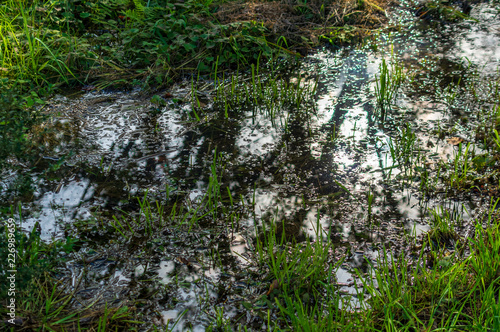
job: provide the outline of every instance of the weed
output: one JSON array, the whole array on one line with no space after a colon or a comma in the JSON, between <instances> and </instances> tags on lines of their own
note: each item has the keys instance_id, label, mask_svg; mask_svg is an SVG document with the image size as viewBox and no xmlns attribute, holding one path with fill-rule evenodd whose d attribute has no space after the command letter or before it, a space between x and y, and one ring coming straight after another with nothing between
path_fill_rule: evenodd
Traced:
<instances>
[{"instance_id":1,"label":"weed","mask_svg":"<svg viewBox=\"0 0 500 332\"><path fill-rule=\"evenodd\" d=\"M390 171L386 174L389 180L391 178L393 168L399 168L401 171L403 179L413 177L418 166L422 164L422 155L417 143L419 142L416 135L412 130L408 123L402 130L398 128L397 137L393 139L389 138L387 141L387 145L389 149L392 161L392 165L387 168Z\"/></svg>"},{"instance_id":2,"label":"weed","mask_svg":"<svg viewBox=\"0 0 500 332\"><path fill-rule=\"evenodd\" d=\"M406 75L403 71L403 69L393 58L390 70L384 58L382 62L379 67L380 75L376 80L375 93L378 107L380 112L379 114L379 118L382 123L386 120L387 113L390 109L391 105L396 97L400 87L406 78Z\"/></svg>"},{"instance_id":3,"label":"weed","mask_svg":"<svg viewBox=\"0 0 500 332\"><path fill-rule=\"evenodd\" d=\"M270 68L262 73L259 60L257 64L251 66L251 71L249 76L242 75L238 73L231 76L230 80L215 79L214 104L214 111L219 112L224 114L225 118L232 118L237 117L241 110L251 108L254 121L257 114L263 113L269 117L274 126L278 125L276 119L280 118L280 124L287 129L288 117L284 116L287 110L292 109L299 111L309 117L314 113L314 103L313 102L317 87L317 80L310 82L303 82L303 78L299 75L290 77L283 77L277 74L272 63L270 64ZM196 88L191 94L196 95Z\"/></svg>"},{"instance_id":4,"label":"weed","mask_svg":"<svg viewBox=\"0 0 500 332\"><path fill-rule=\"evenodd\" d=\"M372 191L370 189L367 194L368 212L368 223L371 224L372 218L372 207L374 200L374 195Z\"/></svg>"},{"instance_id":5,"label":"weed","mask_svg":"<svg viewBox=\"0 0 500 332\"><path fill-rule=\"evenodd\" d=\"M500 149L500 136L497 130L493 128L494 136L493 138L496 145L499 151Z\"/></svg>"},{"instance_id":6,"label":"weed","mask_svg":"<svg viewBox=\"0 0 500 332\"><path fill-rule=\"evenodd\" d=\"M474 176L473 174L475 170L473 161L474 157L474 150L470 151L471 143L467 143L464 150L464 144L460 143L452 161L452 169L449 175L449 184L451 188L466 188L470 183L474 181Z\"/></svg>"},{"instance_id":7,"label":"weed","mask_svg":"<svg viewBox=\"0 0 500 332\"><path fill-rule=\"evenodd\" d=\"M440 20L446 22L455 22L466 19L472 19L467 15L470 13L471 7L468 2L459 2L460 7L456 6L452 6L451 1L435 0L430 0L425 2L417 8L416 14L421 18L432 20Z\"/></svg>"},{"instance_id":8,"label":"weed","mask_svg":"<svg viewBox=\"0 0 500 332\"><path fill-rule=\"evenodd\" d=\"M24 98L17 85L11 86L9 79L0 79L0 90L3 92L0 95L0 170L5 166L5 161L8 156L12 156L18 158L23 161L27 161L30 156L27 152L30 148L29 131L33 125L37 122L36 112L30 107L36 102L43 103L36 97L32 96Z\"/></svg>"},{"instance_id":9,"label":"weed","mask_svg":"<svg viewBox=\"0 0 500 332\"><path fill-rule=\"evenodd\" d=\"M459 220L454 220L448 211L441 208L437 208L430 211L432 216L432 231L427 234L428 241L431 249L436 250L440 250L448 247L454 248L460 244L460 239L455 229L459 224Z\"/></svg>"},{"instance_id":10,"label":"weed","mask_svg":"<svg viewBox=\"0 0 500 332\"><path fill-rule=\"evenodd\" d=\"M216 314L214 323L208 327L208 331L224 331L222 332L228 331L232 331L228 318L224 318L224 311L223 307L216 307L215 310L215 314Z\"/></svg>"},{"instance_id":11,"label":"weed","mask_svg":"<svg viewBox=\"0 0 500 332\"><path fill-rule=\"evenodd\" d=\"M498 252L497 243L488 241L496 231L495 227L486 229L476 228L477 234L477 239L475 252L467 260L457 260L451 256L447 258L447 264L435 264L429 269L424 267L429 262L425 262L424 246L415 265L408 264L402 253L398 258L391 257L385 252L378 261L374 281L363 279L363 283L371 296L368 300L370 316L373 320L374 328L396 330L427 329L468 329L472 326L478 326L478 319L482 319L488 327L495 322L494 313L490 308L496 308L496 303L492 296L497 286L497 266L485 263L489 259L494 259Z\"/></svg>"},{"instance_id":12,"label":"weed","mask_svg":"<svg viewBox=\"0 0 500 332\"><path fill-rule=\"evenodd\" d=\"M90 306L75 310L73 306L75 299L75 293L81 279L72 288L65 279L59 281L61 274L61 269L69 258L70 254L76 251L78 241L69 237L64 240L57 240L48 245L41 241L39 229L36 225L28 235L16 230L15 234L16 262L16 285L15 289L16 295L16 318L23 327L37 329L70 329L80 325L80 318L93 317L98 319L98 331L105 331L105 326L112 327L124 326L131 322L131 311L129 307L111 308L105 307L102 311ZM6 227L0 225L0 255L2 259L0 265L2 271L13 270L7 266L7 244ZM0 297L3 304L0 314L5 317L7 312L6 302L11 296L7 296L7 274L1 274ZM122 323L128 319L128 323Z\"/></svg>"},{"instance_id":13,"label":"weed","mask_svg":"<svg viewBox=\"0 0 500 332\"><path fill-rule=\"evenodd\" d=\"M453 83L447 86L447 87L442 95L448 107L453 107L456 99L460 91L460 86L462 79L460 76L457 83Z\"/></svg>"}]
</instances>

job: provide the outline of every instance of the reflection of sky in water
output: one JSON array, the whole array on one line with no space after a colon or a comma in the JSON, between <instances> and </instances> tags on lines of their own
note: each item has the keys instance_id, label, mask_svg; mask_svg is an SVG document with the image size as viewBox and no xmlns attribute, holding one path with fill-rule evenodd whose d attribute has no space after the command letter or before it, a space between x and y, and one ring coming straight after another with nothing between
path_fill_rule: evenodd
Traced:
<instances>
[{"instance_id":1,"label":"reflection of sky in water","mask_svg":"<svg viewBox=\"0 0 500 332\"><path fill-rule=\"evenodd\" d=\"M131 99L125 99L107 106L98 106L94 108L89 108L85 118L86 124L84 133L82 134L93 138L95 144L98 144L103 151L110 151L112 146L126 133L135 131L140 122L137 116L136 109L142 107L138 102Z\"/></svg>"},{"instance_id":2,"label":"reflection of sky in water","mask_svg":"<svg viewBox=\"0 0 500 332\"><path fill-rule=\"evenodd\" d=\"M165 284L171 283L171 279L169 275L175 270L175 262L173 261L162 261L158 270L158 277L161 278L160 283Z\"/></svg>"},{"instance_id":3,"label":"reflection of sky in water","mask_svg":"<svg viewBox=\"0 0 500 332\"><path fill-rule=\"evenodd\" d=\"M269 191L258 189L255 193L255 213L257 218L263 217L262 216L262 214L266 212L275 205L277 197L278 197L278 193L273 191Z\"/></svg>"},{"instance_id":4,"label":"reflection of sky in water","mask_svg":"<svg viewBox=\"0 0 500 332\"><path fill-rule=\"evenodd\" d=\"M164 324L168 324L171 329L176 321L177 324L174 329L168 331L184 331L187 323L194 324L193 331L204 331L203 324L200 324L201 312L200 300L204 300L207 295L212 302L217 299L218 295L214 288L220 278L222 271L217 267L201 268L200 264L194 263L191 269L187 269L185 265L180 263L175 260L165 260L160 262L156 270L158 283L170 287L174 284L179 283L184 286L175 289L176 305L160 312ZM124 276L122 270L116 270L113 278L114 282L123 285L128 284L131 279ZM133 270L133 274L137 278L143 275L145 271L151 269L151 265L138 264ZM245 242L241 236L237 236L235 240Z\"/></svg>"},{"instance_id":5,"label":"reflection of sky in water","mask_svg":"<svg viewBox=\"0 0 500 332\"><path fill-rule=\"evenodd\" d=\"M481 66L485 65L484 72L492 71L496 72L500 58L500 21L498 21L498 10L492 8L485 3L481 3L476 5L474 9L471 13L471 17L479 19L479 23L464 23L464 25L469 25L469 29L463 31L459 38L454 38L455 46L447 56L455 56L458 58L465 57L473 63Z\"/></svg>"},{"instance_id":6,"label":"reflection of sky in water","mask_svg":"<svg viewBox=\"0 0 500 332\"><path fill-rule=\"evenodd\" d=\"M398 206L397 206L399 214L404 218L408 218L416 220L422 217L420 211L419 212L420 206L420 198L413 196L409 190L405 189L404 191L394 193L395 200L398 202Z\"/></svg>"},{"instance_id":7,"label":"reflection of sky in water","mask_svg":"<svg viewBox=\"0 0 500 332\"><path fill-rule=\"evenodd\" d=\"M201 307L199 302L200 296L209 296L214 302L217 298L217 293L213 291L212 287L205 288L201 293L197 286L192 283L189 288L181 287L177 288L176 293L176 298L179 303L173 309L161 311L161 314L164 324L168 324L171 329L175 323L175 328L168 330L171 331L186 331L187 324L191 325L194 323L193 327L188 330L193 331L205 331L205 327L198 322L201 317ZM191 278L187 277L183 280L191 282L194 280L195 276Z\"/></svg>"},{"instance_id":8,"label":"reflection of sky in water","mask_svg":"<svg viewBox=\"0 0 500 332\"><path fill-rule=\"evenodd\" d=\"M423 225L419 223L415 222L410 222L405 224L405 228L409 235L414 236L414 237L419 236L426 233L430 231L431 227L430 225Z\"/></svg>"},{"instance_id":9,"label":"reflection of sky in water","mask_svg":"<svg viewBox=\"0 0 500 332\"><path fill-rule=\"evenodd\" d=\"M245 265L249 263L249 262L245 257L244 255L247 251L247 247L245 238L240 234L234 234L233 239L231 242L230 249L231 254L242 264Z\"/></svg>"},{"instance_id":10,"label":"reflection of sky in water","mask_svg":"<svg viewBox=\"0 0 500 332\"><path fill-rule=\"evenodd\" d=\"M418 101L409 101L407 106L415 111L416 115L416 119L417 123L435 123L438 121L442 121L448 118L443 112L445 111L445 107L443 104L439 104L428 101L422 101L416 100Z\"/></svg>"},{"instance_id":11,"label":"reflection of sky in water","mask_svg":"<svg viewBox=\"0 0 500 332\"><path fill-rule=\"evenodd\" d=\"M360 303L357 297L357 292L355 286L350 286L354 280L353 275L343 268L338 268L336 272L337 284L342 285L339 290L342 294L346 294L348 297L348 303L345 304L349 307L345 309L354 309L359 307Z\"/></svg>"},{"instance_id":12,"label":"reflection of sky in water","mask_svg":"<svg viewBox=\"0 0 500 332\"><path fill-rule=\"evenodd\" d=\"M163 109L161 116L157 119L162 137L166 139L167 141L164 148L169 152L165 155L167 159L174 160L180 154L181 150L185 143L185 136L181 134L186 130L181 123L182 118L181 117L182 112L188 112L188 108L184 107L181 111L174 110L167 108ZM191 150L190 158L195 162L197 152L197 148L193 147ZM170 163L171 170L177 170L178 164L176 163ZM197 142L199 147L201 142Z\"/></svg>"},{"instance_id":13,"label":"reflection of sky in water","mask_svg":"<svg viewBox=\"0 0 500 332\"><path fill-rule=\"evenodd\" d=\"M84 179L77 181L73 181L66 185L62 185L58 192L50 191L43 194L40 199L34 202L35 207L32 208L32 215L21 223L26 230L31 230L38 220L42 230L41 238L44 240L49 240L55 235L59 235L58 223L63 222L70 222L75 218L88 219L91 215L87 207L79 207L81 203L90 199L94 193L93 187L88 179Z\"/></svg>"},{"instance_id":14,"label":"reflection of sky in water","mask_svg":"<svg viewBox=\"0 0 500 332\"><path fill-rule=\"evenodd\" d=\"M118 284L127 284L129 281L130 283L130 278L127 277L123 275L123 272L119 270L116 270L114 274L113 280L114 278Z\"/></svg>"},{"instance_id":15,"label":"reflection of sky in water","mask_svg":"<svg viewBox=\"0 0 500 332\"><path fill-rule=\"evenodd\" d=\"M341 135L347 139L355 141L360 139L366 137L367 133L368 125L368 121L366 116L366 112L361 105L356 105L350 109L349 109L348 113L344 119L342 126L340 130Z\"/></svg>"},{"instance_id":16,"label":"reflection of sky in water","mask_svg":"<svg viewBox=\"0 0 500 332\"><path fill-rule=\"evenodd\" d=\"M189 111L189 106L184 106L180 111L167 108L163 109L162 115L158 118L158 123L160 126L162 135L166 137L168 140L167 146L165 148L173 151L166 155L170 159L174 158L180 153L179 148L184 145L185 137L182 133L186 130L181 123L182 120L181 115L183 112L188 113Z\"/></svg>"},{"instance_id":17,"label":"reflection of sky in water","mask_svg":"<svg viewBox=\"0 0 500 332\"><path fill-rule=\"evenodd\" d=\"M317 234L321 234L323 238L326 238L325 230L327 231L330 224L329 219L318 216L319 211L313 207L307 212L302 222L305 233L314 241L316 240ZM319 224L319 228L317 227Z\"/></svg>"},{"instance_id":18,"label":"reflection of sky in water","mask_svg":"<svg viewBox=\"0 0 500 332\"><path fill-rule=\"evenodd\" d=\"M158 116L152 116L153 111L149 102L144 102L136 92L128 95L118 94L116 100L110 105L89 107L86 113L84 130L80 134L85 137L90 137L95 144L97 144L100 156L107 154L114 148L114 158L121 158L126 145L130 143L133 147L125 157L133 158L138 150L143 157L163 150L168 152L164 155L171 160L175 160L179 155L186 139L184 134L187 130L182 120L183 114L188 113L189 104L180 109L168 106L160 109ZM192 165L197 162L196 157L199 147L204 139L200 139L198 143L191 147L190 156ZM99 99L107 94L89 94L85 96L90 99ZM170 164L171 169L175 170L179 165L175 162ZM157 142L150 141L156 137ZM144 162L139 165L143 166Z\"/></svg>"},{"instance_id":19,"label":"reflection of sky in water","mask_svg":"<svg viewBox=\"0 0 500 332\"><path fill-rule=\"evenodd\" d=\"M258 113L264 111L258 110L254 118L251 111L245 113L246 119L242 121L242 128L236 140L236 146L240 149L240 154L244 156L253 155L261 156L267 152L280 138L279 126L273 124L269 116ZM286 114L281 113L280 117L276 119L277 123L284 118L286 118Z\"/></svg>"},{"instance_id":20,"label":"reflection of sky in water","mask_svg":"<svg viewBox=\"0 0 500 332\"><path fill-rule=\"evenodd\" d=\"M207 185L205 182L201 181L197 181L194 189L189 192L189 198L191 201L192 202L201 201L204 196L206 193Z\"/></svg>"}]
</instances>

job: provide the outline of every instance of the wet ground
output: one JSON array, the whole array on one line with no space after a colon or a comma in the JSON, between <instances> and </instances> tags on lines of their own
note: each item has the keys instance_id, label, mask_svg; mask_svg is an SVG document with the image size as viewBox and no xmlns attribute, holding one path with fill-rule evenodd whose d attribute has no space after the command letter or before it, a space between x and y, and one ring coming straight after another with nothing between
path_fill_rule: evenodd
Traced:
<instances>
[{"instance_id":1,"label":"wet ground","mask_svg":"<svg viewBox=\"0 0 500 332\"><path fill-rule=\"evenodd\" d=\"M155 325L179 320L177 329L204 330L216 316L216 307L223 308L225 316L258 330L266 324L260 315L245 310L245 302L258 307L261 295L267 292L272 281L255 262L255 235L274 224L279 235L283 229L289 242L329 236L334 243L333 260L345 259L336 273L339 291L346 294L346 303L356 307L356 280L352 274L354 268L369 272L367 261L375 262L383 245L395 252L409 249L413 238L430 231L431 209L446 209L462 237L470 235L469 221L483 214L493 195L488 188L491 177L481 182L481 176L456 188L450 185L451 162L468 141L478 156L486 147L475 129L492 119L488 118L496 103L494 90L498 83L498 62L500 58L500 22L497 9L487 3L474 5L470 16L476 19L450 24L419 19L402 7L395 8L391 32L384 32L361 48L321 49L303 59L300 65L281 79L290 86L304 87L304 101L298 106L285 98L275 100L272 109L262 103L231 101L229 107L218 97L214 86L222 84L231 89L231 81L185 81L153 98L140 92L87 92L79 96L57 96L49 103L55 134L43 138L47 153L42 162L53 169L42 175L32 174L36 184L35 198L22 206L24 229L29 230L38 222L45 240L76 234L83 240L83 249L68 264L68 280L80 289L76 294L81 306L91 303L129 303L145 313ZM383 59L402 68L406 79L383 120L374 95ZM170 220L148 233L147 202L151 202L151 216ZM135 219L131 237L122 237L112 225ZM251 74L242 74L235 89L251 88ZM208 191L218 188L216 204L207 208ZM271 86L270 77L260 73L263 85ZM192 216L198 215L196 225L189 224Z\"/></svg>"}]
</instances>

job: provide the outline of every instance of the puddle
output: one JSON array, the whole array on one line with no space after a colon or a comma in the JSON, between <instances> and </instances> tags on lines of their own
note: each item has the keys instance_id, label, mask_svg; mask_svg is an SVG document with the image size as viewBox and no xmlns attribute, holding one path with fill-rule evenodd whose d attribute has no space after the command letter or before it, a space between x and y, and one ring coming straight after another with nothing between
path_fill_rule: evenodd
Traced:
<instances>
[{"instance_id":1,"label":"puddle","mask_svg":"<svg viewBox=\"0 0 500 332\"><path fill-rule=\"evenodd\" d=\"M203 330L213 317L215 305L224 307L227 315L234 317L239 306L233 305L247 296L265 293L265 288L246 280L236 280L242 270L249 269L256 226L269 228L272 223L296 241L317 240L318 230L331 233L333 241L347 248L348 257L336 275L341 292L352 298L351 305L356 308L354 268L368 273L367 260L375 263L382 245L403 251L403 236L421 236L430 230L430 210L442 207L465 224L477 216L488 202L472 197L451 198L438 188L431 197L424 195L413 173L415 164L435 175L439 160L447 161L457 154L457 149L437 133L441 131L472 138L466 126L458 126L462 118L478 111L459 93L453 97L451 82L458 91L463 88L458 79L481 82L486 77L498 78L497 70L500 58L500 24L495 18L497 13L487 3L474 5L471 15L479 20L441 27L437 32L408 13L401 13L401 24L417 20L414 24L390 35L382 34L374 44L361 49L319 50L304 60L300 85L311 86L318 82L312 105L300 109L285 103L276 115L267 113L258 105L235 105L230 111L237 116L228 118L212 103L198 110L197 120L188 101L182 101L190 92L190 81L174 87L164 107L154 104L139 91L123 93L87 93L77 99L55 98L52 104L56 121L64 122L77 136L54 145L52 159L66 158L60 166L62 177L38 178L34 201L23 203L24 227L29 231L38 221L44 241L64 236L65 225L94 218L112 222L112 216L140 210L135 196L155 199L171 207L173 203L193 207L202 203L211 182L212 171L218 172L219 180L228 191L224 202L240 208L238 231L226 236L227 226L218 224L221 220L207 216L208 230L190 238L184 233L169 237L173 243L163 245L153 257L141 259L132 254L117 269L106 259L94 261L92 269L103 276L112 275L113 286L133 297L156 288L154 310L163 324L178 322L175 329ZM392 54L411 76L402 88L394 107L382 125L378 119L374 90L382 59L390 60ZM406 170L391 166L401 162L391 154L391 143L401 139L406 123L410 125L420 157ZM222 262L218 267L209 264L210 259ZM221 257L213 257L215 250L222 252ZM89 291L89 299L98 291ZM458 106L463 106L463 111L455 112ZM75 271L82 267L75 263Z\"/></svg>"}]
</instances>

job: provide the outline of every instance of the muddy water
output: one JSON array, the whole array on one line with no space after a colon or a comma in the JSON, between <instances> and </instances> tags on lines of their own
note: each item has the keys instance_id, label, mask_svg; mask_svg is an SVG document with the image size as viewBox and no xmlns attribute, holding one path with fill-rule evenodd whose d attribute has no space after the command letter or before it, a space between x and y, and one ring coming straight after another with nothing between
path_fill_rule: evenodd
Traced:
<instances>
[{"instance_id":1,"label":"muddy water","mask_svg":"<svg viewBox=\"0 0 500 332\"><path fill-rule=\"evenodd\" d=\"M478 151L482 148L471 130L475 123L482 121L478 114L493 105L488 101L472 100L466 90L474 86L478 95L485 94L487 82L498 80L498 62L500 58L500 23L495 9L486 4L474 5L471 15L478 20L447 24L419 20L403 9L396 9L393 21L396 32L380 34L376 40L361 48L322 49L307 57L291 77L304 86L318 84L312 105L299 108L283 107L271 117L257 105L236 106L227 119L222 109L213 103L213 82L208 80L199 86L199 122L192 111L191 81L179 84L167 92L174 97L165 99L166 105L159 105L140 92L89 92L77 98L57 97L51 102L53 121L61 123L56 138L47 144L53 149L45 157L46 162L61 165L50 177L38 178L34 201L23 203L23 227L28 231L38 222L45 240L64 236L77 224L101 225L116 215L139 212L138 196L170 206L173 199L186 206L196 206L207 192L215 155L221 185L229 189L241 212L237 227L229 233L219 219L208 222L206 228L192 232L173 228L154 236L163 246L149 257L140 256L140 247L132 244L127 253L118 245L94 232L96 243L108 243L106 251L96 253L91 247L82 249L81 256L68 264L75 284L85 266L89 266L96 281L78 293L84 304L102 296L98 303L146 298L146 312L155 324L179 320L178 329L204 330L215 314L213 304L224 305L225 314L258 329L266 324L258 317L244 315L240 303L264 293L268 284L252 281L259 272L249 261L254 245L255 228L277 222L278 228L297 241L317 238L317 224L327 233L330 229L336 257L347 257L337 272L338 289L345 294L355 294L353 268L368 272L366 259L375 261L383 244L397 251L406 249L405 236L419 236L429 230L429 209L441 207L449 211L453 219L462 221L461 234L467 235L469 221L482 213L489 199L474 194L454 195L439 181L427 192L420 187L422 172L405 177L401 168L391 168L397 161L392 159L389 142L400 140L400 133L409 124L417 140L420 162L412 166L426 168L431 177L438 178L439 163L451 160L459 149L445 139L456 136L470 140ZM375 83L383 57L403 66L408 77L385 121L380 122L375 97ZM209 264L215 250L219 252L219 265Z\"/></svg>"}]
</instances>

